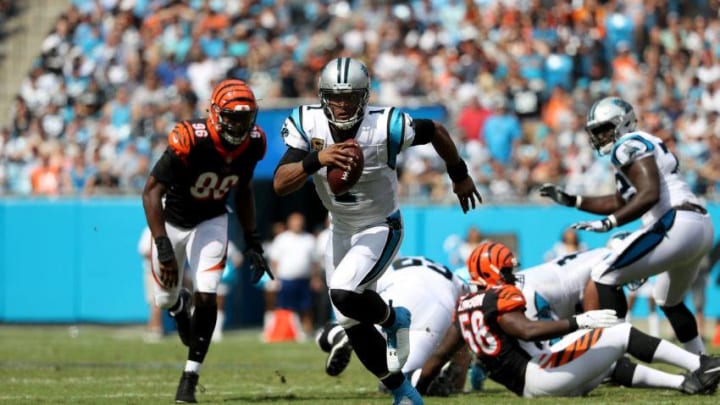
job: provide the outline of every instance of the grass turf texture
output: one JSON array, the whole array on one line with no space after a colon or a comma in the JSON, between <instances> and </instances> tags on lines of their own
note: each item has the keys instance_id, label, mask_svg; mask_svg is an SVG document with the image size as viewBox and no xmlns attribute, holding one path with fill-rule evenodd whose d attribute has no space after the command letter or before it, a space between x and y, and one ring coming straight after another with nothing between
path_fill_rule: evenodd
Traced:
<instances>
[{"instance_id":1,"label":"grass turf texture","mask_svg":"<svg viewBox=\"0 0 720 405\"><path fill-rule=\"evenodd\" d=\"M76 329L65 326L3 326L0 331L0 404L174 404L174 395L184 361L186 351L175 334L157 344L143 343L141 327L116 327L82 326ZM321 352L312 341L299 344L263 344L258 339L259 331L227 331L222 342L213 344L201 372L200 384L206 388L204 393L197 391L199 403L243 404L248 403L297 404L391 404L391 396L378 393L376 380L365 370L354 355L347 370L335 379L324 374L325 353ZM529 400L519 398L497 384L486 381L485 392L458 395L446 398L425 397L426 404L613 404L622 403L645 404L719 404L720 396L686 396L676 391L636 389L602 386L583 398L545 398ZM670 367L662 367L670 371L677 371Z\"/></svg>"}]
</instances>

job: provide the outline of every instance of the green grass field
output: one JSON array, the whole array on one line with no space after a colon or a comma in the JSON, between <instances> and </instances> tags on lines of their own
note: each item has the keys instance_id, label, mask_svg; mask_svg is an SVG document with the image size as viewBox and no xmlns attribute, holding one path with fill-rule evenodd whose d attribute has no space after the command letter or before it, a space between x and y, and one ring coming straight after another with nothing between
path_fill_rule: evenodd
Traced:
<instances>
[{"instance_id":1,"label":"green grass field","mask_svg":"<svg viewBox=\"0 0 720 405\"><path fill-rule=\"evenodd\" d=\"M156 344L143 343L141 327L117 327L79 326L76 330L65 326L0 326L0 404L173 404L174 393L185 358L185 351L176 335ZM258 339L259 331L227 331L223 341L212 346L199 380L206 392L198 392L198 402L237 404L253 403L284 404L391 404L390 396L378 393L376 380L353 358L348 369L338 379L326 376L323 368L325 356L312 342L297 344L263 344ZM690 397L671 390L628 389L617 387L601 387L585 398L567 399L552 398L524 400L493 383L486 383L485 392L459 395L447 398L426 398L427 404L575 404L614 404L621 403L646 404L720 404L720 395Z\"/></svg>"}]
</instances>

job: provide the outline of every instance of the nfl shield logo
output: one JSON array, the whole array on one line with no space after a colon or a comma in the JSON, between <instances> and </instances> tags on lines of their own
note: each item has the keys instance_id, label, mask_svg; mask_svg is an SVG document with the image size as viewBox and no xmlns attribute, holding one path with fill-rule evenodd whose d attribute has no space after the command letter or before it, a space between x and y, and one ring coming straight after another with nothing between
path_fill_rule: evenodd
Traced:
<instances>
[{"instance_id":1,"label":"nfl shield logo","mask_svg":"<svg viewBox=\"0 0 720 405\"><path fill-rule=\"evenodd\" d=\"M312 150L316 151L320 151L324 148L325 142L323 139L319 138L312 138L311 141L311 146Z\"/></svg>"}]
</instances>

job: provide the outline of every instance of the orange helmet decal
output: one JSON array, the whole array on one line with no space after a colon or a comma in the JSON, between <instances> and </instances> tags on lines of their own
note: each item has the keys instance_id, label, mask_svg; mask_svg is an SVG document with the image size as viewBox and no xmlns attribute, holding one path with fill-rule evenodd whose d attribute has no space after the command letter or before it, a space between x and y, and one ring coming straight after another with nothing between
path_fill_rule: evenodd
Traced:
<instances>
[{"instance_id":1,"label":"orange helmet decal","mask_svg":"<svg viewBox=\"0 0 720 405\"><path fill-rule=\"evenodd\" d=\"M511 250L502 243L494 242L484 242L474 249L467 260L467 266L470 274L471 282L482 285L500 285L514 282L514 279L508 279L507 271L503 272L503 270L508 270L512 275L512 271L517 265L517 261Z\"/></svg>"}]
</instances>

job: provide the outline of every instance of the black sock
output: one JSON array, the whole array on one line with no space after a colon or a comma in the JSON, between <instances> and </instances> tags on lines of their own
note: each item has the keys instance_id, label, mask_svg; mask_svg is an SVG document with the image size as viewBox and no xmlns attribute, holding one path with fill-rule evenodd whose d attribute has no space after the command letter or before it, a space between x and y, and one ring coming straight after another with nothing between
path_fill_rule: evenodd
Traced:
<instances>
[{"instance_id":1,"label":"black sock","mask_svg":"<svg viewBox=\"0 0 720 405\"><path fill-rule=\"evenodd\" d=\"M653 359L655 353L660 343L660 339L646 334L633 327L631 327L629 335L629 339L627 349L627 353L642 361L650 363Z\"/></svg>"},{"instance_id":2,"label":"black sock","mask_svg":"<svg viewBox=\"0 0 720 405\"><path fill-rule=\"evenodd\" d=\"M678 339L681 343L686 343L698 336L698 329L695 317L685 304L682 302L679 304L671 307L665 306L661 306L662 309L673 329Z\"/></svg>"},{"instance_id":3,"label":"black sock","mask_svg":"<svg viewBox=\"0 0 720 405\"><path fill-rule=\"evenodd\" d=\"M618 318L625 318L628 309L626 296L621 286L608 285L595 282L598 294L599 305L601 309L615 309Z\"/></svg>"},{"instance_id":4,"label":"black sock","mask_svg":"<svg viewBox=\"0 0 720 405\"><path fill-rule=\"evenodd\" d=\"M625 357L623 357L617 361L612 375L612 380L620 385L628 387L632 387L632 383L633 377L637 364Z\"/></svg>"},{"instance_id":5,"label":"black sock","mask_svg":"<svg viewBox=\"0 0 720 405\"><path fill-rule=\"evenodd\" d=\"M191 328L193 339L189 348L188 360L202 363L208 351L217 318L217 305L204 305L202 306L196 305L191 320Z\"/></svg>"},{"instance_id":6,"label":"black sock","mask_svg":"<svg viewBox=\"0 0 720 405\"><path fill-rule=\"evenodd\" d=\"M386 377L388 373L386 355L386 342L384 338L372 324L360 324L346 329L350 342L357 357L369 371L379 378ZM394 378L384 385L390 389L397 388L402 382L402 377L400 383L393 385Z\"/></svg>"}]
</instances>

